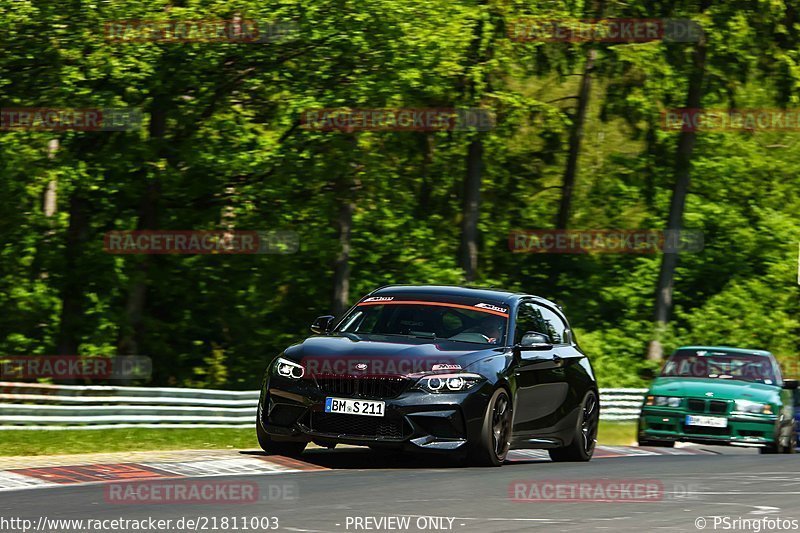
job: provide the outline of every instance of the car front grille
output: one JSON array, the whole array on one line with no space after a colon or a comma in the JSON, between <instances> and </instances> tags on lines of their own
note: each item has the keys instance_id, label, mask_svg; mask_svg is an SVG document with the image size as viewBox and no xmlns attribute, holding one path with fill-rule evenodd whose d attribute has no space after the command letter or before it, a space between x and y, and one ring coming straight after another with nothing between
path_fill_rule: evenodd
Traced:
<instances>
[{"instance_id":1,"label":"car front grille","mask_svg":"<svg viewBox=\"0 0 800 533\"><path fill-rule=\"evenodd\" d=\"M318 388L325 394L336 395L346 397L373 398L384 399L397 397L407 389L410 380L400 377L364 377L343 375L345 376L337 376L313 377Z\"/></svg>"},{"instance_id":2,"label":"car front grille","mask_svg":"<svg viewBox=\"0 0 800 533\"><path fill-rule=\"evenodd\" d=\"M710 400L691 398L687 402L687 409L692 412L722 415L728 413L730 401L722 400Z\"/></svg>"},{"instance_id":3,"label":"car front grille","mask_svg":"<svg viewBox=\"0 0 800 533\"><path fill-rule=\"evenodd\" d=\"M312 412L309 420L310 428L313 432L332 434L343 436L394 439L399 440L403 438L405 433L404 429L405 425L402 418L394 418L362 416L334 413Z\"/></svg>"},{"instance_id":4,"label":"car front grille","mask_svg":"<svg viewBox=\"0 0 800 533\"><path fill-rule=\"evenodd\" d=\"M688 410L695 412L701 413L705 413L705 400L699 399L689 399L687 402L687 406Z\"/></svg>"},{"instance_id":5,"label":"car front grille","mask_svg":"<svg viewBox=\"0 0 800 533\"><path fill-rule=\"evenodd\" d=\"M728 410L728 402L724 401L716 400L711 400L709 403L709 413L716 414L726 414Z\"/></svg>"}]
</instances>

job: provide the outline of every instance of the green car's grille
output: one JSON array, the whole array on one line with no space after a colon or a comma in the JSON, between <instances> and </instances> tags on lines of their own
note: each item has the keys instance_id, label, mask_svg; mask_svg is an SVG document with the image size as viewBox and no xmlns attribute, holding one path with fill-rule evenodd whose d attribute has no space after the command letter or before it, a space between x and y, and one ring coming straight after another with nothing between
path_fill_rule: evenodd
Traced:
<instances>
[{"instance_id":1,"label":"green car's grille","mask_svg":"<svg viewBox=\"0 0 800 533\"><path fill-rule=\"evenodd\" d=\"M723 400L709 400L703 399L691 398L687 400L687 409L692 412L724 415L728 413L730 402Z\"/></svg>"},{"instance_id":2,"label":"green car's grille","mask_svg":"<svg viewBox=\"0 0 800 533\"><path fill-rule=\"evenodd\" d=\"M715 414L727 414L728 410L728 402L724 401L711 400L708 405L710 413Z\"/></svg>"},{"instance_id":3,"label":"green car's grille","mask_svg":"<svg viewBox=\"0 0 800 533\"><path fill-rule=\"evenodd\" d=\"M689 399L687 402L687 406L688 410L701 413L705 412L705 400L699 399Z\"/></svg>"}]
</instances>

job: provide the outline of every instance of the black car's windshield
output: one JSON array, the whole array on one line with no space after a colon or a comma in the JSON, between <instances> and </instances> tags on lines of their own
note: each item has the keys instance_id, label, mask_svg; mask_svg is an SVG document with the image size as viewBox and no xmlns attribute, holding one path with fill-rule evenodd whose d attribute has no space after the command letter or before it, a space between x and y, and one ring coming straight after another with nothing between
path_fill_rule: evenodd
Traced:
<instances>
[{"instance_id":1,"label":"black car's windshield","mask_svg":"<svg viewBox=\"0 0 800 533\"><path fill-rule=\"evenodd\" d=\"M482 303L472 305L438 302L414 301L371 301L367 300L359 304L342 322L338 332L379 335L398 335L439 340L446 340L496 345L504 344L508 314L506 309L501 306Z\"/></svg>"},{"instance_id":2,"label":"black car's windshield","mask_svg":"<svg viewBox=\"0 0 800 533\"><path fill-rule=\"evenodd\" d=\"M728 379L769 384L777 384L777 377L771 358L765 356L713 350L681 350L672 355L666 363L661 373L663 377L684 377Z\"/></svg>"}]
</instances>

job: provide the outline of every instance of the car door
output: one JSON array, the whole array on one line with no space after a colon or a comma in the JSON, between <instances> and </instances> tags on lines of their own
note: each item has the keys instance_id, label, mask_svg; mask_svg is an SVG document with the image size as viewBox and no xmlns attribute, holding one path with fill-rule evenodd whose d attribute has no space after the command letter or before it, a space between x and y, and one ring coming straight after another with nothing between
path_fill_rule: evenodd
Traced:
<instances>
[{"instance_id":1,"label":"car door","mask_svg":"<svg viewBox=\"0 0 800 533\"><path fill-rule=\"evenodd\" d=\"M514 427L515 436L545 435L552 432L558 421L568 393L568 387L565 379L562 359L557 353L557 346L547 349L520 352L514 374L517 387ZM541 312L533 301L523 301L516 310L513 344L519 344L524 334L530 331L546 334L546 324Z\"/></svg>"},{"instance_id":2,"label":"car door","mask_svg":"<svg viewBox=\"0 0 800 533\"><path fill-rule=\"evenodd\" d=\"M581 409L584 396L589 390L594 388L593 379L593 372L584 353L580 351L574 340L568 324L562 313L554 308L537 301L536 306L545 323L545 331L553 341L555 357L561 360L560 375L569 389L568 393L558 411L561 418L575 419Z\"/></svg>"}]
</instances>

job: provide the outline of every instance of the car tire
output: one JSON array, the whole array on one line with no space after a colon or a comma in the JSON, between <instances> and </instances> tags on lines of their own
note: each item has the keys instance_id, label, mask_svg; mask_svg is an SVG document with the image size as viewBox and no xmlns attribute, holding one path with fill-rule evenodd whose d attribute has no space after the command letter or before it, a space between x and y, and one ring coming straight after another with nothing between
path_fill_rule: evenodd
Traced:
<instances>
[{"instance_id":1,"label":"car tire","mask_svg":"<svg viewBox=\"0 0 800 533\"><path fill-rule=\"evenodd\" d=\"M794 454L796 451L796 436L795 438L796 430L796 423L792 423L791 431L787 438L787 444L784 448L783 453L790 454Z\"/></svg>"},{"instance_id":2,"label":"car tire","mask_svg":"<svg viewBox=\"0 0 800 533\"><path fill-rule=\"evenodd\" d=\"M789 436L785 436L779 431L775 439L775 442L759 449L759 453L764 454L791 454L795 453L794 430L792 427L792 432ZM786 444L782 443L785 439Z\"/></svg>"},{"instance_id":3,"label":"car tire","mask_svg":"<svg viewBox=\"0 0 800 533\"><path fill-rule=\"evenodd\" d=\"M794 432L795 434L794 422L785 435L780 435L777 441L776 448L773 453L788 454L795 454L795 443Z\"/></svg>"},{"instance_id":4,"label":"car tire","mask_svg":"<svg viewBox=\"0 0 800 533\"><path fill-rule=\"evenodd\" d=\"M476 466L500 466L504 462L510 447L513 413L513 408L509 395L505 389L500 388L495 391L487 405L479 439L470 445L467 458L468 464Z\"/></svg>"},{"instance_id":5,"label":"car tire","mask_svg":"<svg viewBox=\"0 0 800 533\"><path fill-rule=\"evenodd\" d=\"M574 435L571 443L566 446L548 450L551 460L558 462L575 462L588 461L592 458L596 444L597 433L599 421L599 405L597 396L593 390L586 394L583 400Z\"/></svg>"},{"instance_id":6,"label":"car tire","mask_svg":"<svg viewBox=\"0 0 800 533\"><path fill-rule=\"evenodd\" d=\"M278 455L290 457L297 457L301 455L308 443L304 441L282 441L276 440L265 431L260 420L256 418L256 433L259 444L263 451L270 455ZM259 407L258 412L261 413L261 408Z\"/></svg>"}]
</instances>

